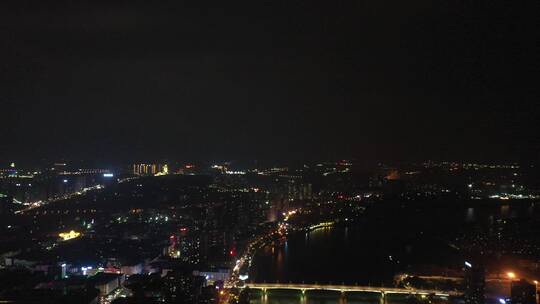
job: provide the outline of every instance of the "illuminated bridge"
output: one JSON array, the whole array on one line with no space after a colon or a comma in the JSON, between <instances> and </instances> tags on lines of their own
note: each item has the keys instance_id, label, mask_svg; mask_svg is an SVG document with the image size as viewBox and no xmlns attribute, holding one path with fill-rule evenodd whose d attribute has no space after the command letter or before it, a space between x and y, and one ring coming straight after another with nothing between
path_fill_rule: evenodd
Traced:
<instances>
[{"instance_id":1,"label":"illuminated bridge","mask_svg":"<svg viewBox=\"0 0 540 304\"><path fill-rule=\"evenodd\" d=\"M441 298L445 298L449 296L457 296L462 294L455 292L444 292L437 290L431 290L409 289L401 288L381 287L361 286L339 285L300 284L296 284L292 283L288 284L284 283L247 283L243 286L255 290L262 290L262 302L267 304L268 292L270 290L295 290L301 292L301 302L306 302L306 292L315 290L322 291L336 291L341 293L340 298L340 303L346 303L347 294L355 292L370 293L376 294L379 298L379 304L385 304L387 295L396 294L411 296L419 296L423 297L430 296Z\"/></svg>"}]
</instances>

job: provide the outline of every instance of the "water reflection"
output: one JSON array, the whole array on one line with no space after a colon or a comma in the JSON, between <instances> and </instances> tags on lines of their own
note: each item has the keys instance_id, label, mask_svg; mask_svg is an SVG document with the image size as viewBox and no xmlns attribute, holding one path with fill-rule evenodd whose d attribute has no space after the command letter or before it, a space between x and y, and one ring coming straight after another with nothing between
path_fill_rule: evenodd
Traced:
<instances>
[{"instance_id":1,"label":"water reflection","mask_svg":"<svg viewBox=\"0 0 540 304\"><path fill-rule=\"evenodd\" d=\"M465 220L468 222L473 222L475 219L474 210L475 209L471 207L467 209L466 218Z\"/></svg>"},{"instance_id":2,"label":"water reflection","mask_svg":"<svg viewBox=\"0 0 540 304\"><path fill-rule=\"evenodd\" d=\"M508 205L502 205L500 208L500 214L503 219L505 219L509 217L510 211L510 206Z\"/></svg>"}]
</instances>

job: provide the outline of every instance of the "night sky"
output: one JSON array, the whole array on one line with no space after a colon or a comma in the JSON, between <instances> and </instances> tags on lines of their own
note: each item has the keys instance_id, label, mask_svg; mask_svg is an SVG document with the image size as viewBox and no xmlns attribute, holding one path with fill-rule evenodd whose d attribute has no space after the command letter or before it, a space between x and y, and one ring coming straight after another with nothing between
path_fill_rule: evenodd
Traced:
<instances>
[{"instance_id":1,"label":"night sky","mask_svg":"<svg viewBox=\"0 0 540 304\"><path fill-rule=\"evenodd\" d=\"M167 159L188 160L265 159L269 160L347 158L378 160L435 160L516 161L538 160L540 153L540 95L538 91L539 49L536 36L538 4L533 1L439 1L435 0L397 1L217 1L213 3L202 1L95 1L91 4L77 1L1 1L0 8L0 102L1 107L0 160L75 159L118 161Z\"/></svg>"}]
</instances>

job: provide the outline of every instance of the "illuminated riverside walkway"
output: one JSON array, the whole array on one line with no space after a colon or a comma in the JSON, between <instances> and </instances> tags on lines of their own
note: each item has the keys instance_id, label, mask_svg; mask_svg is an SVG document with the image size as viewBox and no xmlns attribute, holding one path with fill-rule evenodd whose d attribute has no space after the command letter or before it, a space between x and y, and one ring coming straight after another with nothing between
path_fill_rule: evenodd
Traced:
<instances>
[{"instance_id":1,"label":"illuminated riverside walkway","mask_svg":"<svg viewBox=\"0 0 540 304\"><path fill-rule=\"evenodd\" d=\"M444 292L436 290L405 289L403 288L379 287L363 286L337 285L304 284L296 284L292 283L288 284L284 283L247 283L243 286L252 289L262 291L262 303L268 303L268 290L296 290L301 291L301 303L306 303L306 291L316 290L323 291L337 291L341 293L340 299L340 303L346 303L347 297L347 293L356 292L360 292L375 293L379 294L379 304L386 304L386 295L391 294L398 294L414 296L427 296L444 297L461 295L460 293L454 292Z\"/></svg>"}]
</instances>

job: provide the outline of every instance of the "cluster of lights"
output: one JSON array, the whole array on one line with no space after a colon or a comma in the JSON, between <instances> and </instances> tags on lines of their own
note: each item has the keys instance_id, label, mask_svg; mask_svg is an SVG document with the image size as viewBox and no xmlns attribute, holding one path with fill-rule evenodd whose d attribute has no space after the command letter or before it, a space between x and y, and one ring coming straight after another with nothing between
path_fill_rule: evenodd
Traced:
<instances>
[{"instance_id":1,"label":"cluster of lights","mask_svg":"<svg viewBox=\"0 0 540 304\"><path fill-rule=\"evenodd\" d=\"M82 267L81 270L84 276L86 276L88 271L88 270L92 270L94 268L90 266L86 266L88 267Z\"/></svg>"},{"instance_id":2,"label":"cluster of lights","mask_svg":"<svg viewBox=\"0 0 540 304\"><path fill-rule=\"evenodd\" d=\"M247 173L244 171L225 171L226 174L233 175L244 175Z\"/></svg>"},{"instance_id":3,"label":"cluster of lights","mask_svg":"<svg viewBox=\"0 0 540 304\"><path fill-rule=\"evenodd\" d=\"M290 217L297 213L299 211L295 210L290 210L292 211L284 212L283 211L284 221L288 221Z\"/></svg>"},{"instance_id":4,"label":"cluster of lights","mask_svg":"<svg viewBox=\"0 0 540 304\"><path fill-rule=\"evenodd\" d=\"M507 193L503 194L497 195L499 194L489 196L489 198L494 199L504 200L515 199L535 199L540 198L540 196L536 195L528 194L530 195L517 194L519 195L511 194L505 194Z\"/></svg>"},{"instance_id":5,"label":"cluster of lights","mask_svg":"<svg viewBox=\"0 0 540 304\"><path fill-rule=\"evenodd\" d=\"M81 233L73 230L72 230L68 232L59 233L59 237L64 241L70 240L73 239L80 237Z\"/></svg>"},{"instance_id":6,"label":"cluster of lights","mask_svg":"<svg viewBox=\"0 0 540 304\"><path fill-rule=\"evenodd\" d=\"M321 228L330 227L334 225L334 222L323 222L316 225L313 225L308 228L311 230Z\"/></svg>"},{"instance_id":7,"label":"cluster of lights","mask_svg":"<svg viewBox=\"0 0 540 304\"><path fill-rule=\"evenodd\" d=\"M224 165L212 165L211 168L214 169L222 171L226 171L227 169L228 168Z\"/></svg>"}]
</instances>

